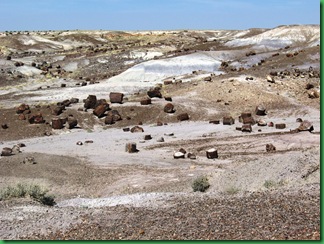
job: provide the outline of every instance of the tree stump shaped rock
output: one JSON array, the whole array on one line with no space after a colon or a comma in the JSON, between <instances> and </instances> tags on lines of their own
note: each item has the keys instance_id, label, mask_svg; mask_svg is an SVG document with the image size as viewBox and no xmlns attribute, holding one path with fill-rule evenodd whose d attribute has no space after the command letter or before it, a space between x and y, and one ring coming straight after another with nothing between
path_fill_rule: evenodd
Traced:
<instances>
[{"instance_id":1,"label":"tree stump shaped rock","mask_svg":"<svg viewBox=\"0 0 324 244\"><path fill-rule=\"evenodd\" d=\"M256 107L255 111L256 115L263 116L265 116L267 113L265 107L261 105L260 105Z\"/></svg>"},{"instance_id":2,"label":"tree stump shaped rock","mask_svg":"<svg viewBox=\"0 0 324 244\"><path fill-rule=\"evenodd\" d=\"M64 125L63 120L60 118L52 118L51 125L52 123L52 128L55 129L62 129Z\"/></svg>"},{"instance_id":3,"label":"tree stump shaped rock","mask_svg":"<svg viewBox=\"0 0 324 244\"><path fill-rule=\"evenodd\" d=\"M116 92L112 92L109 94L110 100L110 102L113 103L118 103L122 104L123 103L123 99L124 95L123 93Z\"/></svg>"},{"instance_id":4,"label":"tree stump shaped rock","mask_svg":"<svg viewBox=\"0 0 324 244\"><path fill-rule=\"evenodd\" d=\"M152 104L152 102L150 98L147 98L140 101L141 106L142 105L147 105Z\"/></svg>"},{"instance_id":5,"label":"tree stump shaped rock","mask_svg":"<svg viewBox=\"0 0 324 244\"><path fill-rule=\"evenodd\" d=\"M216 149L214 148L212 148L208 150L207 149L206 154L207 158L210 159L218 158L218 153Z\"/></svg>"},{"instance_id":6,"label":"tree stump shaped rock","mask_svg":"<svg viewBox=\"0 0 324 244\"><path fill-rule=\"evenodd\" d=\"M280 124L275 124L275 128L278 129L285 129L286 128L286 124L284 123L278 123Z\"/></svg>"}]
</instances>

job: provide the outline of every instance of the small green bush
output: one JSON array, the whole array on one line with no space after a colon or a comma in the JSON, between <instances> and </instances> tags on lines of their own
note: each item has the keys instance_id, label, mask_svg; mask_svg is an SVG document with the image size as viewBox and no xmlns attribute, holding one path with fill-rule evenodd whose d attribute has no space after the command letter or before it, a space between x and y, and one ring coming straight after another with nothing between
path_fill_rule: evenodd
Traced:
<instances>
[{"instance_id":1,"label":"small green bush","mask_svg":"<svg viewBox=\"0 0 324 244\"><path fill-rule=\"evenodd\" d=\"M193 180L192 187L195 193L196 191L205 192L210 186L210 185L208 181L208 178L205 176L201 176L197 177L194 181Z\"/></svg>"},{"instance_id":2,"label":"small green bush","mask_svg":"<svg viewBox=\"0 0 324 244\"><path fill-rule=\"evenodd\" d=\"M12 198L23 198L27 196L29 196L35 200L42 203L42 204L51 206L55 205L55 201L54 199L55 197L51 195L47 195L48 190L42 188L38 185L31 184L31 185L18 183L16 186L9 186L4 189L0 191L0 200L4 200Z\"/></svg>"},{"instance_id":3,"label":"small green bush","mask_svg":"<svg viewBox=\"0 0 324 244\"><path fill-rule=\"evenodd\" d=\"M237 194L240 190L240 189L234 186L232 186L228 188L227 187L226 192L227 194L232 195Z\"/></svg>"},{"instance_id":4,"label":"small green bush","mask_svg":"<svg viewBox=\"0 0 324 244\"><path fill-rule=\"evenodd\" d=\"M271 180L266 180L264 184L264 187L268 189L271 188L273 188L277 186L277 183L275 181Z\"/></svg>"}]
</instances>

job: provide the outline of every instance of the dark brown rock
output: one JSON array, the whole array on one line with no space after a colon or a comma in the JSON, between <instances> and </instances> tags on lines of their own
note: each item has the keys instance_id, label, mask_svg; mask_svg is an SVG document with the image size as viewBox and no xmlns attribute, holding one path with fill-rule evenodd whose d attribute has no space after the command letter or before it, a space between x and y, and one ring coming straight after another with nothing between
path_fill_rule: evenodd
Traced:
<instances>
[{"instance_id":1,"label":"dark brown rock","mask_svg":"<svg viewBox=\"0 0 324 244\"><path fill-rule=\"evenodd\" d=\"M76 127L78 124L78 123L77 119L71 116L70 115L67 119L66 125L68 129L72 129Z\"/></svg>"},{"instance_id":2,"label":"dark brown rock","mask_svg":"<svg viewBox=\"0 0 324 244\"><path fill-rule=\"evenodd\" d=\"M96 107L97 101L97 97L94 95L90 95L86 98L88 99L85 99L84 106L85 109L94 109Z\"/></svg>"},{"instance_id":3,"label":"dark brown rock","mask_svg":"<svg viewBox=\"0 0 324 244\"><path fill-rule=\"evenodd\" d=\"M252 132L252 128L251 124L243 124L241 130L243 132Z\"/></svg>"},{"instance_id":4,"label":"dark brown rock","mask_svg":"<svg viewBox=\"0 0 324 244\"><path fill-rule=\"evenodd\" d=\"M31 110L30 109L29 105L25 104L21 104L16 110L16 113L19 114L20 114L27 110Z\"/></svg>"},{"instance_id":5,"label":"dark brown rock","mask_svg":"<svg viewBox=\"0 0 324 244\"><path fill-rule=\"evenodd\" d=\"M213 120L209 121L209 123L214 124L220 124L220 120Z\"/></svg>"},{"instance_id":6,"label":"dark brown rock","mask_svg":"<svg viewBox=\"0 0 324 244\"><path fill-rule=\"evenodd\" d=\"M223 119L223 125L231 125L235 123L235 119L233 117L229 116L224 116Z\"/></svg>"},{"instance_id":7,"label":"dark brown rock","mask_svg":"<svg viewBox=\"0 0 324 244\"><path fill-rule=\"evenodd\" d=\"M181 113L183 114L179 114L177 117L178 120L181 121L189 120L189 115L186 113Z\"/></svg>"},{"instance_id":8,"label":"dark brown rock","mask_svg":"<svg viewBox=\"0 0 324 244\"><path fill-rule=\"evenodd\" d=\"M52 109L52 115L58 116L59 115L63 113L63 111L64 107L62 106L56 106L56 107Z\"/></svg>"},{"instance_id":9,"label":"dark brown rock","mask_svg":"<svg viewBox=\"0 0 324 244\"><path fill-rule=\"evenodd\" d=\"M256 115L263 116L267 114L265 107L262 105L258 105L255 110Z\"/></svg>"},{"instance_id":10,"label":"dark brown rock","mask_svg":"<svg viewBox=\"0 0 324 244\"><path fill-rule=\"evenodd\" d=\"M216 149L214 148L212 148L208 150L207 149L206 154L207 158L210 159L218 158L218 153Z\"/></svg>"},{"instance_id":11,"label":"dark brown rock","mask_svg":"<svg viewBox=\"0 0 324 244\"><path fill-rule=\"evenodd\" d=\"M172 102L172 98L170 97L164 97L165 100L168 101Z\"/></svg>"},{"instance_id":12,"label":"dark brown rock","mask_svg":"<svg viewBox=\"0 0 324 244\"><path fill-rule=\"evenodd\" d=\"M8 129L9 128L7 124L3 124L1 125L2 129Z\"/></svg>"},{"instance_id":13,"label":"dark brown rock","mask_svg":"<svg viewBox=\"0 0 324 244\"><path fill-rule=\"evenodd\" d=\"M272 144L266 144L266 151L268 152L272 152L276 151L276 147Z\"/></svg>"},{"instance_id":14,"label":"dark brown rock","mask_svg":"<svg viewBox=\"0 0 324 244\"><path fill-rule=\"evenodd\" d=\"M45 123L45 121L41 113L37 113L39 114L36 114L29 116L28 120L30 124L38 124Z\"/></svg>"},{"instance_id":15,"label":"dark brown rock","mask_svg":"<svg viewBox=\"0 0 324 244\"><path fill-rule=\"evenodd\" d=\"M147 92L147 95L151 98L157 97L158 98L162 98L162 94L161 93L160 88L157 88L157 87Z\"/></svg>"},{"instance_id":16,"label":"dark brown rock","mask_svg":"<svg viewBox=\"0 0 324 244\"><path fill-rule=\"evenodd\" d=\"M151 140L152 139L151 135L145 135L144 138L144 140Z\"/></svg>"}]
</instances>

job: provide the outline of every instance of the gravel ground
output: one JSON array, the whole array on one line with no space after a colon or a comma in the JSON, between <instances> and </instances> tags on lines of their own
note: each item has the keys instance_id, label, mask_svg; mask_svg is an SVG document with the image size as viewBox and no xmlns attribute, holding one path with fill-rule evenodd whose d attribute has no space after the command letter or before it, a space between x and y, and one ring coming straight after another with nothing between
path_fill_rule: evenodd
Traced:
<instances>
[{"instance_id":1,"label":"gravel ground","mask_svg":"<svg viewBox=\"0 0 324 244\"><path fill-rule=\"evenodd\" d=\"M72 225L64 231L55 231L45 235L35 233L25 237L26 239L63 240L77 239L88 240L206 240L320 240L320 201L318 185L309 185L301 189L285 191L272 191L249 193L238 195L217 196L206 193L196 193L185 195L175 195L167 200L165 206L153 207L135 207L131 205L121 205L110 207L86 209L78 224Z\"/></svg>"}]
</instances>

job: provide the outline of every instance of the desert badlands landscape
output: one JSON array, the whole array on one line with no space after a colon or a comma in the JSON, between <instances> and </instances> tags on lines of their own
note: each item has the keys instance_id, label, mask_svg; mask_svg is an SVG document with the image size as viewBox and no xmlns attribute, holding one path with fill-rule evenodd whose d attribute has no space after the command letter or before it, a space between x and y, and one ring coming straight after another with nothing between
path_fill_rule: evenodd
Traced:
<instances>
[{"instance_id":1,"label":"desert badlands landscape","mask_svg":"<svg viewBox=\"0 0 324 244\"><path fill-rule=\"evenodd\" d=\"M320 240L320 25L290 25L267 29L224 30L132 31L83 31L79 30L0 32L0 166L0 239L115 240Z\"/></svg>"}]
</instances>

